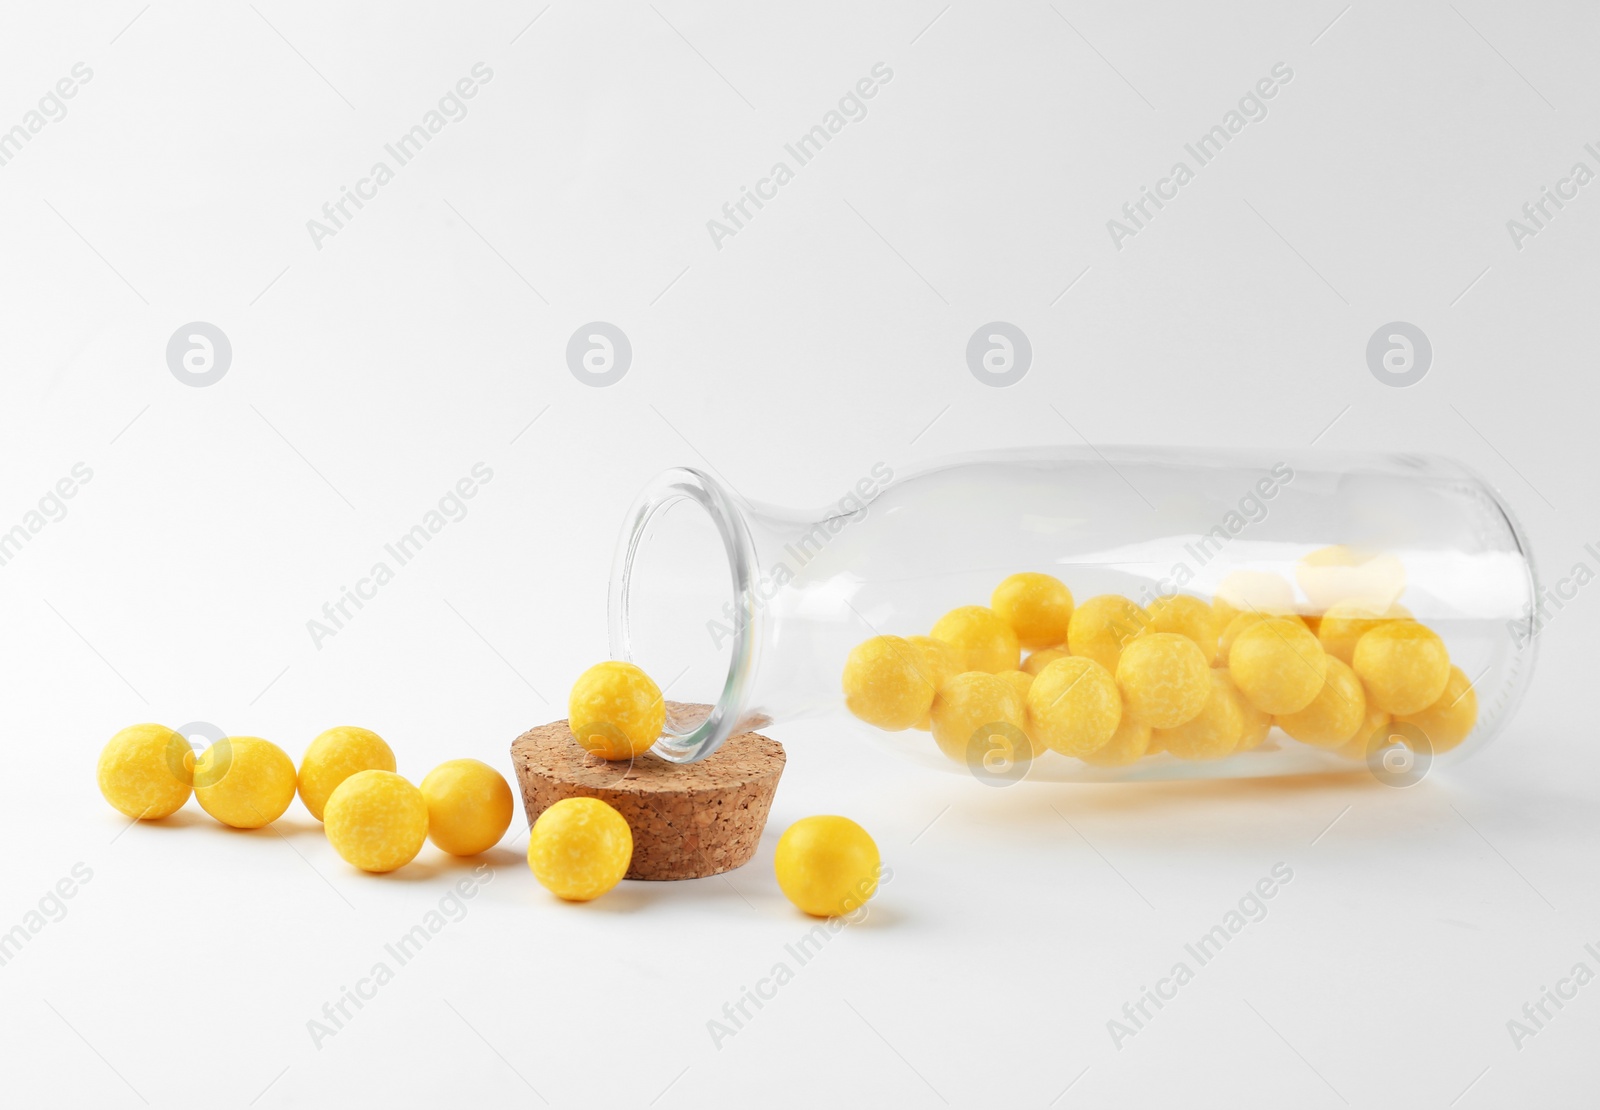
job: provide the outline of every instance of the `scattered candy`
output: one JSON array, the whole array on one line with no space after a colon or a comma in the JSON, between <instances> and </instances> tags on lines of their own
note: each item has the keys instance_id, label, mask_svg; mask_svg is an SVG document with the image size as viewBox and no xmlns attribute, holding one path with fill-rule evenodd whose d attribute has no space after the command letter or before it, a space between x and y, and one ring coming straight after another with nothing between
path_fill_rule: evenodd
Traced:
<instances>
[{"instance_id":1,"label":"scattered candy","mask_svg":"<svg viewBox=\"0 0 1600 1110\"><path fill-rule=\"evenodd\" d=\"M141 724L122 729L109 740L102 751L97 766L97 781L102 794L113 807L129 817L146 820L162 819L183 807L192 792L194 756L188 741L170 728L156 724Z\"/></svg>"},{"instance_id":2,"label":"scattered candy","mask_svg":"<svg viewBox=\"0 0 1600 1110\"><path fill-rule=\"evenodd\" d=\"M613 660L600 663L588 669L576 681L569 695L569 728L582 747L606 760L628 760L648 750L660 736L665 723L665 703L660 689L640 668L631 663Z\"/></svg>"},{"instance_id":3,"label":"scattered candy","mask_svg":"<svg viewBox=\"0 0 1600 1110\"><path fill-rule=\"evenodd\" d=\"M428 833L430 811L421 791L400 775L386 770L373 769L356 772L341 783L328 799L324 814L324 827L329 842L343 859L361 870L377 873L390 872L410 862L419 852Z\"/></svg>"},{"instance_id":4,"label":"scattered candy","mask_svg":"<svg viewBox=\"0 0 1600 1110\"><path fill-rule=\"evenodd\" d=\"M288 755L275 745L260 737L226 737L209 746L194 764L193 781L196 800L207 813L224 824L241 829L255 829L270 824L285 812L295 796L298 783L295 768Z\"/></svg>"},{"instance_id":5,"label":"scattered candy","mask_svg":"<svg viewBox=\"0 0 1600 1110\"><path fill-rule=\"evenodd\" d=\"M633 855L633 837L625 817L601 799L584 797L559 800L542 812L531 831L527 854L529 867L539 883L565 901L589 901L611 890L626 874Z\"/></svg>"},{"instance_id":6,"label":"scattered candy","mask_svg":"<svg viewBox=\"0 0 1600 1110\"><path fill-rule=\"evenodd\" d=\"M476 759L464 758L443 762L423 778L419 788L427 806L427 835L436 847L450 854L463 857L476 855L498 844L512 822L514 807L512 792L505 778L490 766Z\"/></svg>"},{"instance_id":7,"label":"scattered candy","mask_svg":"<svg viewBox=\"0 0 1600 1110\"><path fill-rule=\"evenodd\" d=\"M206 812L225 825L250 830L270 824L285 812L298 791L308 811L322 822L330 845L349 863L368 872L389 872L414 859L429 836L441 850L460 856L477 855L498 843L513 820L514 799L505 777L477 759L453 759L438 766L423 780L421 790L394 772L394 753L380 737L366 729L346 726L326 730L310 743L298 775L290 758L277 746L259 737L227 737L214 743L196 758L186 737L160 724L139 724L121 730L106 743L97 763L97 782L107 801L126 816L154 820L178 811L192 793Z\"/></svg>"},{"instance_id":8,"label":"scattered candy","mask_svg":"<svg viewBox=\"0 0 1600 1110\"><path fill-rule=\"evenodd\" d=\"M780 838L775 851L774 867L778 883L785 896L802 911L817 918L847 915L866 903L876 892L880 870L880 854L871 836L857 823L841 816L811 816L793 823Z\"/></svg>"},{"instance_id":9,"label":"scattered candy","mask_svg":"<svg viewBox=\"0 0 1600 1110\"><path fill-rule=\"evenodd\" d=\"M395 771L396 763L393 751L381 737L367 729L351 726L339 726L325 731L316 737L306 749L298 774L298 791L303 804L315 819L322 820L325 806L334 789L355 772L372 769Z\"/></svg>"}]
</instances>

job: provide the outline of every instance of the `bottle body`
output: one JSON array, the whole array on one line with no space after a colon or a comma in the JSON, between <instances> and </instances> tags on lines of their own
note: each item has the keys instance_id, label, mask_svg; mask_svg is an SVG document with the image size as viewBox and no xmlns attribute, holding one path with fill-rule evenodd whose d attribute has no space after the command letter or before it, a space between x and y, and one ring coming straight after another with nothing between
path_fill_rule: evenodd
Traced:
<instances>
[{"instance_id":1,"label":"bottle body","mask_svg":"<svg viewBox=\"0 0 1600 1110\"><path fill-rule=\"evenodd\" d=\"M1143 616L1177 594L1209 606L1220 647L1204 649L1206 665L1228 671L1227 627L1238 618L1290 620L1332 656L1351 656L1357 633L1383 619L1410 619L1435 634L1471 689L1478 710L1464 741L1405 744L1426 758L1456 758L1486 742L1511 717L1534 663L1534 574L1524 538L1502 500L1479 478L1449 460L1405 455L1291 455L1141 448L1051 448L972 455L897 476L881 465L820 514L790 512L750 503L715 478L692 471L669 471L639 499L625 529L612 578L612 653L674 680L667 698L712 706L676 714L657 750L669 759L699 759L736 730L846 709L844 672L853 650L869 638L926 636L952 608L989 605L997 583L1018 572L1048 575L1066 585L1079 612L1089 600L1115 594L1133 604L1118 646L1155 630ZM1265 741L1228 753L1180 759L1181 743L1111 767L1038 743L1015 759L954 757L916 726L881 735L914 758L986 777L1096 781L1274 775L1352 769L1352 752L1283 712ZM1365 652L1368 678L1383 696L1386 676L1377 636ZM1373 751L1406 740L1400 716ZM1284 728L1316 736L1316 744L1295 740ZM1116 680L1116 654L1100 660Z\"/></svg>"}]
</instances>

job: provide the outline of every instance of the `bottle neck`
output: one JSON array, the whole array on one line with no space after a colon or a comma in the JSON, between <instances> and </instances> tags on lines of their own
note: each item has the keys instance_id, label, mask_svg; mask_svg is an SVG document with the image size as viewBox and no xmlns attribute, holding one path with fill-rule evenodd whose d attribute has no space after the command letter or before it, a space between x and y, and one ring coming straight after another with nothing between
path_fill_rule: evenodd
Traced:
<instances>
[{"instance_id":1,"label":"bottle neck","mask_svg":"<svg viewBox=\"0 0 1600 1110\"><path fill-rule=\"evenodd\" d=\"M865 500L808 514L752 505L711 475L686 468L664 472L635 500L620 538L613 566L609 610L611 655L638 665L661 683L668 704L667 723L653 751L672 762L692 762L711 754L728 736L829 709L839 699L838 646L872 634L854 565L852 528L867 514Z\"/></svg>"}]
</instances>

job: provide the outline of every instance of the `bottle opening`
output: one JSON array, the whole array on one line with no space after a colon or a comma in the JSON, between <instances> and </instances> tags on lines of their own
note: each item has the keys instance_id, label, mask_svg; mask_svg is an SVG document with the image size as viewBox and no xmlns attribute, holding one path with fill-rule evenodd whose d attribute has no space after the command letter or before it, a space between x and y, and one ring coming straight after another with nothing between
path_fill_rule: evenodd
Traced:
<instances>
[{"instance_id":1,"label":"bottle opening","mask_svg":"<svg viewBox=\"0 0 1600 1110\"><path fill-rule=\"evenodd\" d=\"M655 753L674 762L690 762L711 754L740 720L741 700L752 670L753 633L744 606L754 562L743 516L722 486L698 471L682 469L666 472L642 493L632 510L619 543L610 609L611 654L640 666L661 686L667 705L667 720Z\"/></svg>"}]
</instances>

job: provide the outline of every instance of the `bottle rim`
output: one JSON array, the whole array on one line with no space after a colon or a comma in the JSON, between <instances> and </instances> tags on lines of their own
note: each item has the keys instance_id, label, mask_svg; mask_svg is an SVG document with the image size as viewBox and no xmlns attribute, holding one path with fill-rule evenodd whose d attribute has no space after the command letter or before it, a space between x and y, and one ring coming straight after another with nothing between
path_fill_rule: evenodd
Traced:
<instances>
[{"instance_id":1,"label":"bottle rim","mask_svg":"<svg viewBox=\"0 0 1600 1110\"><path fill-rule=\"evenodd\" d=\"M727 672L721 694L708 713L686 712L669 703L665 729L650 751L671 763L692 763L711 755L739 728L755 673L760 617L754 590L759 568L747 516L735 495L720 481L699 469L680 467L663 471L640 492L627 514L614 554L608 604L609 647L612 658L633 662L635 644L633 620L636 602L637 568L650 530L668 508L689 501L704 511L720 537L728 565L734 631L728 642Z\"/></svg>"}]
</instances>

